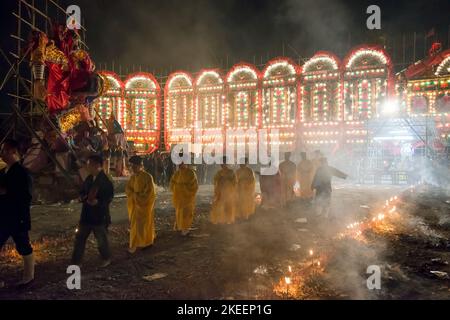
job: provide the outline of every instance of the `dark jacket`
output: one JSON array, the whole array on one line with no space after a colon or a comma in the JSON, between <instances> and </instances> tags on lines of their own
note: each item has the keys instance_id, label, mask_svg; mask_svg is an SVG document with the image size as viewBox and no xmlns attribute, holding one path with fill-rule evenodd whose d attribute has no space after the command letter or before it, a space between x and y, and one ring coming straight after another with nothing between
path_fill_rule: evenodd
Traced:
<instances>
[{"instance_id":1,"label":"dark jacket","mask_svg":"<svg viewBox=\"0 0 450 320\"><path fill-rule=\"evenodd\" d=\"M27 169L17 162L6 172L6 168L0 172L0 186L6 190L6 194L1 196L0 197L0 229L9 232L29 231L31 227L30 209L32 197L32 179Z\"/></svg>"},{"instance_id":2,"label":"dark jacket","mask_svg":"<svg viewBox=\"0 0 450 320\"><path fill-rule=\"evenodd\" d=\"M327 196L331 195L332 191L331 181L333 176L345 179L347 178L347 175L333 167L327 165L323 166L322 164L317 170L314 177L311 188L316 190L316 196Z\"/></svg>"},{"instance_id":3,"label":"dark jacket","mask_svg":"<svg viewBox=\"0 0 450 320\"><path fill-rule=\"evenodd\" d=\"M96 176L95 182L92 175L88 176L84 182L80 194L81 199L83 203L80 221L80 225L89 225L96 226L103 225L107 226L111 223L111 219L109 210L109 206L114 196L114 188L112 183L103 170ZM87 203L88 198L97 199L98 203L93 206Z\"/></svg>"}]
</instances>

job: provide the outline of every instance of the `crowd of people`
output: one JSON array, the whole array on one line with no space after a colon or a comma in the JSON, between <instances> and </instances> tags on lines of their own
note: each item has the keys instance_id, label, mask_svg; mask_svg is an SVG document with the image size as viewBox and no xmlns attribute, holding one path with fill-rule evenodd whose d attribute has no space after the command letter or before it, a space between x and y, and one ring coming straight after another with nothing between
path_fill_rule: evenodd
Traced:
<instances>
[{"instance_id":1,"label":"crowd of people","mask_svg":"<svg viewBox=\"0 0 450 320\"><path fill-rule=\"evenodd\" d=\"M318 215L328 215L331 196L331 180L333 176L346 179L347 175L328 165L326 159L317 150L312 160L307 159L306 153L301 154L302 160L297 164L290 160L292 154L286 153L284 161L280 163L278 172L273 175L256 174L246 159L235 172L229 165L226 156L213 178L214 194L210 212L210 223L225 225L248 219L256 212L256 175L260 176L263 209L288 207L296 198L295 186L300 185L299 194L300 198L310 200L315 196ZM133 155L129 160L130 177L126 185L127 207L130 226L128 252L133 255L138 249L152 246L156 238L154 212L157 193L154 175L159 179L168 179L168 188L172 194L173 205L175 209L174 229L184 237L189 234L194 218L196 199L199 183L196 171L184 162L175 168L170 160L169 171L164 165L164 159L171 159L167 153L148 158ZM23 258L24 269L22 281L17 285L24 287L34 281L34 255L29 236L32 181L30 172L22 165L18 142L8 139L2 144L1 157L6 164L6 168L0 172L0 206L4 209L0 215L0 250L10 237L15 243L17 251ZM114 196L114 186L105 168L104 154L96 153L88 156L85 167L86 175L80 191L80 200L82 204L80 219L75 238L71 264L81 265L87 240L90 234L94 234L102 261L101 268L110 265L112 255L108 239L108 227L112 223L109 208ZM5 284L0 282L0 287ZM172 170L173 174L167 174Z\"/></svg>"},{"instance_id":2,"label":"crowd of people","mask_svg":"<svg viewBox=\"0 0 450 320\"><path fill-rule=\"evenodd\" d=\"M60 174L63 170L70 173L77 172L83 181L87 177L86 162L89 156L93 154L101 154L104 159L104 168L106 173L118 177L122 177L127 175L127 169L126 162L129 155L132 152L129 147L123 130L113 115L105 121L99 118L94 120L81 122L73 128L64 132L57 131L43 120L37 133L40 138L46 144L58 163L55 167L55 172ZM52 164L47 153L38 139L35 137L28 143L22 140L20 144L20 149L25 151L23 165L32 173L41 172Z\"/></svg>"}]
</instances>

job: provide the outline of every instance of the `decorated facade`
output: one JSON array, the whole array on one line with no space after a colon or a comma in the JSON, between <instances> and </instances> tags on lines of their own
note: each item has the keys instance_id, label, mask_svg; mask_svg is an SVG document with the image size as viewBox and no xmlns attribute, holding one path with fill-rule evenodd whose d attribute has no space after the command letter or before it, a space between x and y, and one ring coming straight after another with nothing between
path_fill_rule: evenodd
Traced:
<instances>
[{"instance_id":1,"label":"decorated facade","mask_svg":"<svg viewBox=\"0 0 450 320\"><path fill-rule=\"evenodd\" d=\"M114 73L105 71L106 72L101 72L101 74L107 82L107 89L102 96L95 100L93 104L95 111L93 116L97 119L97 123L101 129L106 130L107 128L107 121L113 115L121 124L123 121L123 115L121 112L123 101L123 84L119 76Z\"/></svg>"},{"instance_id":2,"label":"decorated facade","mask_svg":"<svg viewBox=\"0 0 450 320\"><path fill-rule=\"evenodd\" d=\"M382 105L389 95L394 95L394 83L393 66L389 57L382 48L374 46L363 46L352 50L348 56L343 61L343 69L344 85L343 92L344 120L349 121L362 121L370 119L382 113Z\"/></svg>"},{"instance_id":3,"label":"decorated facade","mask_svg":"<svg viewBox=\"0 0 450 320\"><path fill-rule=\"evenodd\" d=\"M325 145L337 144L341 134L340 124L343 119L342 96L343 91L342 84L342 76L340 70L340 60L334 54L327 52L318 52L302 66L301 81L301 105L300 124L298 128L298 133L299 145L306 149L309 147L322 147Z\"/></svg>"},{"instance_id":4,"label":"decorated facade","mask_svg":"<svg viewBox=\"0 0 450 320\"><path fill-rule=\"evenodd\" d=\"M386 118L406 117L415 118L426 116L435 119L440 138L447 139L450 126L449 111L450 91L450 51L436 52L427 59L409 67L402 80L394 80L391 60L384 50L376 46L360 46L351 51L342 61L331 52L319 52L303 64L301 68L288 58L278 58L270 61L261 72L252 64L240 63L232 67L224 77L216 70L203 70L194 78L186 72L176 72L170 75L166 83L164 93L164 137L166 150L179 143L189 144L192 152L192 143L196 142L201 146L221 150L226 145L237 143L252 145L257 143L255 132L259 129L267 129L270 137L278 130L280 151L313 150L364 149L373 140L371 127L377 127ZM109 89L96 103L97 108L104 118L113 113L123 127L129 140L134 142L140 152L152 152L159 147L160 119L160 94L158 82L149 74L134 74L124 81L122 98L120 98L120 79L112 74L105 73ZM396 108L396 113L390 113L391 106Z\"/></svg>"},{"instance_id":5,"label":"decorated facade","mask_svg":"<svg viewBox=\"0 0 450 320\"><path fill-rule=\"evenodd\" d=\"M406 79L406 93L404 99L406 102L408 116L417 121L430 121L434 122L438 138L444 144L438 144L437 148L442 148L446 145L448 147L450 140L450 49L442 52L430 50L428 58L423 60L408 68L404 74Z\"/></svg>"},{"instance_id":6,"label":"decorated facade","mask_svg":"<svg viewBox=\"0 0 450 320\"><path fill-rule=\"evenodd\" d=\"M177 72L170 75L166 84L165 91L165 124L165 137L166 149L169 150L172 145L184 143L189 145L192 143L195 120L194 95L194 87L192 78L187 72Z\"/></svg>"},{"instance_id":7,"label":"decorated facade","mask_svg":"<svg viewBox=\"0 0 450 320\"><path fill-rule=\"evenodd\" d=\"M260 78L260 72L253 65L245 63L240 63L231 68L226 77L227 93L226 97L227 119L226 126L228 134L226 140L228 145L234 144L235 145L244 144L255 147L257 144L257 130L261 125L261 101Z\"/></svg>"},{"instance_id":8,"label":"decorated facade","mask_svg":"<svg viewBox=\"0 0 450 320\"><path fill-rule=\"evenodd\" d=\"M300 85L299 81L300 69L293 61L287 58L277 58L269 62L263 71L262 78L262 100L261 102L262 128L268 129L271 143L279 143L282 151L294 150L295 146L295 133L296 121L298 116L300 93ZM279 137L279 142L272 141L276 131L278 131Z\"/></svg>"},{"instance_id":9,"label":"decorated facade","mask_svg":"<svg viewBox=\"0 0 450 320\"><path fill-rule=\"evenodd\" d=\"M148 73L137 73L129 76L124 84L124 102L120 111L121 117L119 122L125 131L128 141L133 142L135 150L141 153L149 153L155 150L159 147L160 137L160 87L154 76Z\"/></svg>"},{"instance_id":10,"label":"decorated facade","mask_svg":"<svg viewBox=\"0 0 450 320\"><path fill-rule=\"evenodd\" d=\"M218 71L214 70L203 70L198 76L195 81L195 125L194 132L200 139L194 142L200 143L202 147L212 148L210 150L222 151L224 144L224 131L227 117L227 113L224 81Z\"/></svg>"}]
</instances>

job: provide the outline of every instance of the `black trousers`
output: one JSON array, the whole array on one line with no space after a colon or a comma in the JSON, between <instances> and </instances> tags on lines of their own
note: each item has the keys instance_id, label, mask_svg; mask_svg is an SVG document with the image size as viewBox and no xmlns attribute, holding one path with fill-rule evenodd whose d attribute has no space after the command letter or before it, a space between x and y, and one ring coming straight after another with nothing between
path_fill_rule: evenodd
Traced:
<instances>
[{"instance_id":1,"label":"black trousers","mask_svg":"<svg viewBox=\"0 0 450 320\"><path fill-rule=\"evenodd\" d=\"M83 257L87 240L92 231L96 239L99 252L101 256L104 260L110 259L111 255L107 233L107 228L105 225L95 226L83 225L79 225L75 240L74 249L72 256L72 264L79 264Z\"/></svg>"},{"instance_id":2,"label":"black trousers","mask_svg":"<svg viewBox=\"0 0 450 320\"><path fill-rule=\"evenodd\" d=\"M13 232L2 230L0 230L0 250L11 236L15 244L17 252L22 256L26 256L31 254L33 251L30 241L28 231L17 231Z\"/></svg>"}]
</instances>

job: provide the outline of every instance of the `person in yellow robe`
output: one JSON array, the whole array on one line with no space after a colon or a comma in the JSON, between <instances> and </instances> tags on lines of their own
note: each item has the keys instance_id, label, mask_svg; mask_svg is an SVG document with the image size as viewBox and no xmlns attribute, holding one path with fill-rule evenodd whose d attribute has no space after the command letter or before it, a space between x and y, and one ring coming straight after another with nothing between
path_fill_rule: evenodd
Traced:
<instances>
[{"instance_id":1,"label":"person in yellow robe","mask_svg":"<svg viewBox=\"0 0 450 320\"><path fill-rule=\"evenodd\" d=\"M301 152L301 160L297 167L297 178L300 185L300 198L308 200L313 198L314 194L313 189L312 191L311 186L314 176L315 172L315 168L313 163L307 157L306 152Z\"/></svg>"},{"instance_id":2,"label":"person in yellow robe","mask_svg":"<svg viewBox=\"0 0 450 320\"><path fill-rule=\"evenodd\" d=\"M245 164L241 164L239 169L236 171L237 183L237 196L236 215L238 218L247 219L255 212L255 188L256 182L255 175L252 169L248 166L248 162L245 158Z\"/></svg>"},{"instance_id":3,"label":"person in yellow robe","mask_svg":"<svg viewBox=\"0 0 450 320\"><path fill-rule=\"evenodd\" d=\"M172 199L176 212L176 216L174 230L181 231L183 236L187 235L192 224L194 215L196 195L198 188L198 183L196 173L184 163L181 163L178 169L171 178L170 183L170 190L173 194Z\"/></svg>"},{"instance_id":4,"label":"person in yellow robe","mask_svg":"<svg viewBox=\"0 0 450 320\"><path fill-rule=\"evenodd\" d=\"M225 158L221 168L214 177L214 198L210 215L210 219L213 224L232 224L235 220L236 191L237 183L237 179L234 171L227 166Z\"/></svg>"},{"instance_id":5,"label":"person in yellow robe","mask_svg":"<svg viewBox=\"0 0 450 320\"><path fill-rule=\"evenodd\" d=\"M126 189L127 201L130 226L129 252L134 253L137 248L144 248L152 245L155 238L154 213L154 207L156 196L155 186L152 176L143 170L143 163L141 158L137 156L133 156L129 160L131 167L132 174L127 184Z\"/></svg>"},{"instance_id":6,"label":"person in yellow robe","mask_svg":"<svg viewBox=\"0 0 450 320\"><path fill-rule=\"evenodd\" d=\"M290 160L291 153L286 153L284 161L280 163L279 168L280 173L281 177L281 200L282 206L285 206L295 198L294 187L296 180L296 170L297 168L295 163Z\"/></svg>"}]
</instances>

